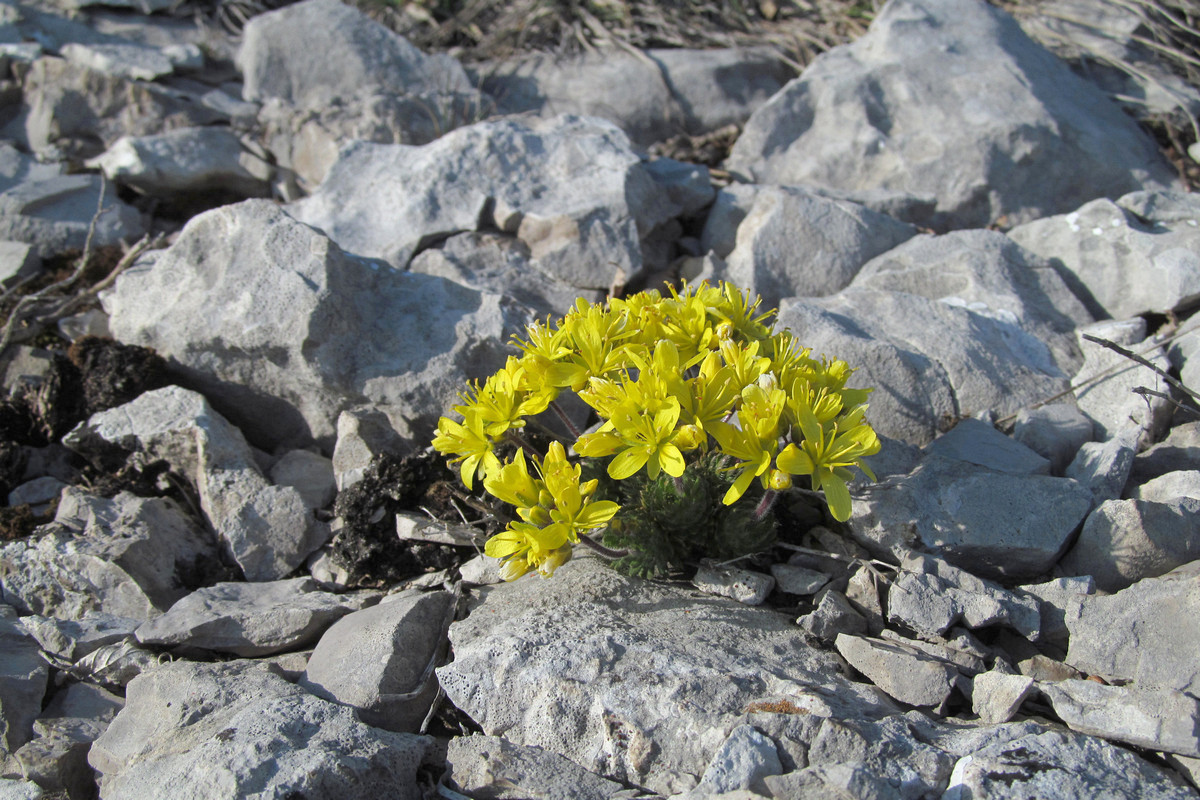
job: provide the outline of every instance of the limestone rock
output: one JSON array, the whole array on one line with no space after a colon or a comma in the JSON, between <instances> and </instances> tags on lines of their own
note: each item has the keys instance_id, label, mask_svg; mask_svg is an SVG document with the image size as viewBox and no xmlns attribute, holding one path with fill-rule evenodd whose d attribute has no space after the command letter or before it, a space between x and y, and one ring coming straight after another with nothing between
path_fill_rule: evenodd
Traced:
<instances>
[{"instance_id":1,"label":"limestone rock","mask_svg":"<svg viewBox=\"0 0 1200 800\"><path fill-rule=\"evenodd\" d=\"M1093 423L1072 403L1060 402L1032 409L1023 409L1017 413L1012 434L1014 439L1049 460L1052 474L1061 475L1074 458L1081 446L1092 439Z\"/></svg>"},{"instance_id":2,"label":"limestone rock","mask_svg":"<svg viewBox=\"0 0 1200 800\"><path fill-rule=\"evenodd\" d=\"M494 295L480 293L441 279L397 272L348 255L319 232L294 220L271 202L252 200L193 217L172 247L122 274L106 304L114 337L150 347L174 361L252 441L270 447L317 443L331 448L339 411L369 402L407 417L427 433L470 377L481 376L504 363L504 341L528 321L524 311ZM258 324L246 327L246 314L253 314Z\"/></svg>"},{"instance_id":3,"label":"limestone rock","mask_svg":"<svg viewBox=\"0 0 1200 800\"><path fill-rule=\"evenodd\" d=\"M173 605L169 611L140 626L136 631L137 641L147 645L174 646L237 655L245 658L258 657L300 648L315 642L328 627L345 615L360 608L369 598L352 595L337 595L319 590L311 578L296 578L288 580L255 583L227 582L197 590Z\"/></svg>"},{"instance_id":4,"label":"limestone rock","mask_svg":"<svg viewBox=\"0 0 1200 800\"><path fill-rule=\"evenodd\" d=\"M839 653L857 670L890 696L906 704L929 708L940 706L949 697L958 673L954 667L940 660L932 658L921 651L896 642L839 634L834 642Z\"/></svg>"},{"instance_id":5,"label":"limestone rock","mask_svg":"<svg viewBox=\"0 0 1200 800\"><path fill-rule=\"evenodd\" d=\"M504 798L526 798L541 800L608 800L623 789L622 785L587 771L562 756L538 747L522 747L496 736L473 735L456 737L450 740L446 758L447 766L446 781L453 788L479 800L500 800Z\"/></svg>"},{"instance_id":6,"label":"limestone rock","mask_svg":"<svg viewBox=\"0 0 1200 800\"><path fill-rule=\"evenodd\" d=\"M1017 474L1049 474L1050 463L1031 449L997 431L993 426L976 419L965 419L926 447L926 452L945 458L960 460L1002 472Z\"/></svg>"},{"instance_id":7,"label":"limestone rock","mask_svg":"<svg viewBox=\"0 0 1200 800\"><path fill-rule=\"evenodd\" d=\"M133 454L134 461L165 460L194 483L202 511L228 552L249 580L278 580L286 575L329 538L328 526L316 520L294 488L272 486L262 474L243 435L210 406L201 394L173 386L144 393L130 403L95 414L65 437L65 444L80 452L98 454L115 449Z\"/></svg>"},{"instance_id":8,"label":"limestone rock","mask_svg":"<svg viewBox=\"0 0 1200 800\"><path fill-rule=\"evenodd\" d=\"M34 721L40 713L49 673L48 666L39 654L36 642L17 626L14 613L1 613L0 618L0 641L3 645L0 657L0 750L13 752L32 738ZM0 605L0 612L11 611L8 607Z\"/></svg>"},{"instance_id":9,"label":"limestone rock","mask_svg":"<svg viewBox=\"0 0 1200 800\"><path fill-rule=\"evenodd\" d=\"M1180 692L1164 689L1145 689L1135 686L1109 686L1086 680L1067 680L1040 685L1040 690L1049 698L1057 715L1074 730L1160 751L1167 751L1190 757L1200 757L1200 701Z\"/></svg>"},{"instance_id":10,"label":"limestone rock","mask_svg":"<svg viewBox=\"0 0 1200 800\"><path fill-rule=\"evenodd\" d=\"M1064 64L1027 38L1009 15L973 0L911 0L895 3L876 16L868 33L853 43L826 52L750 118L727 163L729 169L759 181L787 184L813 184L843 191L876 189L935 194L938 204L932 219L912 221L941 228L983 227L1004 215L1011 224L1070 210L1095 197L1175 185L1175 178L1150 139L1102 92L1073 75Z\"/></svg>"},{"instance_id":11,"label":"limestone rock","mask_svg":"<svg viewBox=\"0 0 1200 800\"><path fill-rule=\"evenodd\" d=\"M1024 700L1034 689L1034 679L1021 675L1011 675L994 671L976 675L973 680L972 693L972 708L983 723L992 724L1007 722L1015 714Z\"/></svg>"},{"instance_id":12,"label":"limestone rock","mask_svg":"<svg viewBox=\"0 0 1200 800\"><path fill-rule=\"evenodd\" d=\"M1147 339L1145 319L1134 319L1101 323L1077 329L1085 359L1073 381L1078 408L1092 420L1096 439L1101 441L1111 438L1128 429L1138 432L1140 444L1157 440L1168 424L1172 406L1161 397L1137 395L1133 390L1142 387L1161 392L1168 390L1166 383L1153 371L1099 344L1083 339L1084 335L1096 336L1136 352L1164 371L1169 368L1169 362L1162 347Z\"/></svg>"}]
</instances>

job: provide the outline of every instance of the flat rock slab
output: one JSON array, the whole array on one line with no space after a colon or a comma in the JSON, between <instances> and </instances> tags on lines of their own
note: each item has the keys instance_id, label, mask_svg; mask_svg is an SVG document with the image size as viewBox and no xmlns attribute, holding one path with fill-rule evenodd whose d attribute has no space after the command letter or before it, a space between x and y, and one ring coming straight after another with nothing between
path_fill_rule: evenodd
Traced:
<instances>
[{"instance_id":1,"label":"flat rock slab","mask_svg":"<svg viewBox=\"0 0 1200 800\"><path fill-rule=\"evenodd\" d=\"M312 800L374 800L380 797L416 800L422 796L415 774L431 743L428 738L379 730L356 720L352 709L311 696L261 665L245 662L206 664L175 662L135 679L127 688L126 705L94 745L88 759L101 774L101 795L112 800L135 800L167 796L190 800L259 796L274 797L303 796Z\"/></svg>"},{"instance_id":2,"label":"flat rock slab","mask_svg":"<svg viewBox=\"0 0 1200 800\"><path fill-rule=\"evenodd\" d=\"M197 590L173 605L168 612L137 628L136 636L143 645L180 646L252 658L300 648L316 641L322 633L339 618L362 607L368 598L361 595L338 595L318 590L316 582L308 577L260 583L227 582Z\"/></svg>"},{"instance_id":3,"label":"flat rock slab","mask_svg":"<svg viewBox=\"0 0 1200 800\"><path fill-rule=\"evenodd\" d=\"M40 713L50 669L39 653L37 642L17 625L15 613L0 614L0 720L0 750L14 751L33 737L32 724Z\"/></svg>"},{"instance_id":4,"label":"flat rock slab","mask_svg":"<svg viewBox=\"0 0 1200 800\"><path fill-rule=\"evenodd\" d=\"M1056 563L1093 504L1090 491L1072 480L1042 475L1025 475L994 471L961 461L928 456L911 474L864 487L854 501L850 525L854 538L868 548L893 553L901 557L911 548L923 549L978 575L995 579L1030 579L1044 574Z\"/></svg>"},{"instance_id":5,"label":"flat rock slab","mask_svg":"<svg viewBox=\"0 0 1200 800\"><path fill-rule=\"evenodd\" d=\"M1002 625L1032 639L1040 638L1041 613L1038 601L1032 597L1008 591L993 582L984 580L939 558L916 555L904 560L888 592L888 619L927 637L941 636L958 623L972 629Z\"/></svg>"},{"instance_id":6,"label":"flat rock slab","mask_svg":"<svg viewBox=\"0 0 1200 800\"><path fill-rule=\"evenodd\" d=\"M805 645L802 632L783 616L720 598L704 597L663 584L624 578L594 559L583 556L558 569L553 580L523 579L508 585L482 588L469 616L450 627L455 660L437 672L450 701L477 721L488 735L502 734L515 744L543 747L609 779L631 781L665 794L694 789L729 732L744 719L743 710L752 702L785 699L801 714L844 717L877 716L893 708L875 689L848 681L841 674L836 657Z\"/></svg>"},{"instance_id":7,"label":"flat rock slab","mask_svg":"<svg viewBox=\"0 0 1200 800\"><path fill-rule=\"evenodd\" d=\"M1192 563L1159 577L1147 579L1112 595L1083 597L1083 602L1069 609L1065 622L1071 636L1066 663L1086 673L1100 676L1111 682L1131 681L1142 688L1167 688L1200 697L1200 664L1194 656L1200 649L1200 564Z\"/></svg>"},{"instance_id":8,"label":"flat rock slab","mask_svg":"<svg viewBox=\"0 0 1200 800\"><path fill-rule=\"evenodd\" d=\"M1012 224L1071 210L1092 198L1175 185L1176 179L1152 140L1101 91L1071 73L1066 65L1026 37L1012 18L998 9L969 0L907 0L884 8L861 39L822 54L797 78L752 115L727 162L727 168L759 182L815 185L848 192L886 191L937 197L936 211L927 219L913 221L943 229L982 227L1004 215Z\"/></svg>"},{"instance_id":9,"label":"flat rock slab","mask_svg":"<svg viewBox=\"0 0 1200 800\"><path fill-rule=\"evenodd\" d=\"M106 303L114 338L147 346L173 361L253 443L268 449L317 443L331 451L340 411L370 401L431 430L438 416L450 406L468 378L488 374L504 363L505 341L529 321L525 310L492 294L481 293L440 278L399 272L345 253L322 233L295 220L272 202L253 199L192 217L174 244L123 273ZM389 225L396 221L395 209L387 215Z\"/></svg>"},{"instance_id":10,"label":"flat rock slab","mask_svg":"<svg viewBox=\"0 0 1200 800\"><path fill-rule=\"evenodd\" d=\"M1050 701L1057 715L1073 730L1156 750L1170 752L1189 757L1200 757L1200 701L1183 693L1167 689L1146 689L1135 686L1110 686L1087 680L1072 679L1039 685L1039 689Z\"/></svg>"},{"instance_id":11,"label":"flat rock slab","mask_svg":"<svg viewBox=\"0 0 1200 800\"><path fill-rule=\"evenodd\" d=\"M538 747L518 746L504 738L495 736L473 735L456 737L450 740L446 758L447 766L446 780L450 786L472 798L483 800L498 800L502 798L527 798L539 800L607 800L625 788L621 784L587 771L562 756Z\"/></svg>"},{"instance_id":12,"label":"flat rock slab","mask_svg":"<svg viewBox=\"0 0 1200 800\"><path fill-rule=\"evenodd\" d=\"M897 642L840 634L834 641L839 653L857 670L862 673L878 687L900 702L919 707L935 707L940 705L951 695L958 672L952 665L931 657L919 650Z\"/></svg>"}]
</instances>

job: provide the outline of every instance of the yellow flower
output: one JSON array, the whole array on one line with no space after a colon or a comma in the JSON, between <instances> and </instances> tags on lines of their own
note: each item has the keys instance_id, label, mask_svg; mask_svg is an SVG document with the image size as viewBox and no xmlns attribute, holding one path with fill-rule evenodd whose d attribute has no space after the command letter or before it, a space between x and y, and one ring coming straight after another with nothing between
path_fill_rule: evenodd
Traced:
<instances>
[{"instance_id":1,"label":"yellow flower","mask_svg":"<svg viewBox=\"0 0 1200 800\"><path fill-rule=\"evenodd\" d=\"M461 474L463 482L468 489L473 489L473 481L476 474L481 472L486 476L500 469L500 461L493 451L493 440L484 433L482 418L476 413L468 413L463 425L445 417L440 417L433 445L442 454L452 454L458 456L449 463L461 463Z\"/></svg>"},{"instance_id":2,"label":"yellow flower","mask_svg":"<svg viewBox=\"0 0 1200 800\"><path fill-rule=\"evenodd\" d=\"M847 468L853 466L860 469L874 480L873 473L863 459L878 452L881 445L874 431L864 420L865 406L859 406L837 422L822 425L810 410L802 410L800 424L805 436L799 444L789 443L777 458L778 468L793 475L810 475L813 490L824 491L832 516L839 521L847 521L851 512L851 500L846 483L854 477Z\"/></svg>"},{"instance_id":3,"label":"yellow flower","mask_svg":"<svg viewBox=\"0 0 1200 800\"><path fill-rule=\"evenodd\" d=\"M618 453L608 466L608 473L613 479L620 480L630 477L645 466L650 479L655 479L662 470L674 477L681 476L686 465L679 447L673 442L676 424L679 418L680 406L677 400L670 398L657 412L650 414L631 404L619 406L611 421L614 431L582 435L576 445L576 451L585 456L603 456Z\"/></svg>"}]
</instances>

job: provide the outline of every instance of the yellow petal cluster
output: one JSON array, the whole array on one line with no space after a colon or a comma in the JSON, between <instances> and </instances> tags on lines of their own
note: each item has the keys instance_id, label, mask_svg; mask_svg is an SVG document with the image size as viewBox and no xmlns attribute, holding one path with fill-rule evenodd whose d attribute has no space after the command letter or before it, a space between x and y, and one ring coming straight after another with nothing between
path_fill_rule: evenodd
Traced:
<instances>
[{"instance_id":1,"label":"yellow petal cluster","mask_svg":"<svg viewBox=\"0 0 1200 800\"><path fill-rule=\"evenodd\" d=\"M817 359L788 332L770 333L773 312L760 312L758 299L724 281L716 286L703 283L662 294L651 290L600 305L581 300L558 322L535 323L515 342L521 353L481 385L471 386L455 409L462 421L441 417L433 445L458 465L468 489L481 476L485 491L515 507L519 518L488 542L486 554L502 559L509 580L534 569L548 575L565 560L581 534L608 523L620 511L616 502L591 500L597 482L580 483L580 465L570 463L562 443L553 443L532 474L523 449L506 464L496 454L497 444L551 405L561 391L572 390L598 414L602 424L572 443L579 457L609 458L608 476L622 481L644 470L648 477L681 476L694 456L716 450L729 457L729 469L737 475L722 502L735 504L756 479L768 492L791 488L794 476L808 478L813 490L823 490L834 518L845 521L850 515L849 470L854 466L870 474L863 459L879 451L879 440L865 418L867 390L845 387L852 370L844 361Z\"/></svg>"}]
</instances>

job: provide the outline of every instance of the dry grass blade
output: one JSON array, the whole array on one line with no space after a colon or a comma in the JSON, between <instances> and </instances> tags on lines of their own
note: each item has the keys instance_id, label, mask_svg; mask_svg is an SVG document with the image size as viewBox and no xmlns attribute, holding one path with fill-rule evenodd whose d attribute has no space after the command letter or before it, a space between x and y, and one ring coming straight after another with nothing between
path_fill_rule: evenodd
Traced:
<instances>
[{"instance_id":1,"label":"dry grass blade","mask_svg":"<svg viewBox=\"0 0 1200 800\"><path fill-rule=\"evenodd\" d=\"M1163 370L1142 356L1127 349L1109 340L1089 334L1083 334L1082 338L1106 348L1151 370L1160 377L1172 387L1195 400L1200 401L1200 396Z\"/></svg>"}]
</instances>

